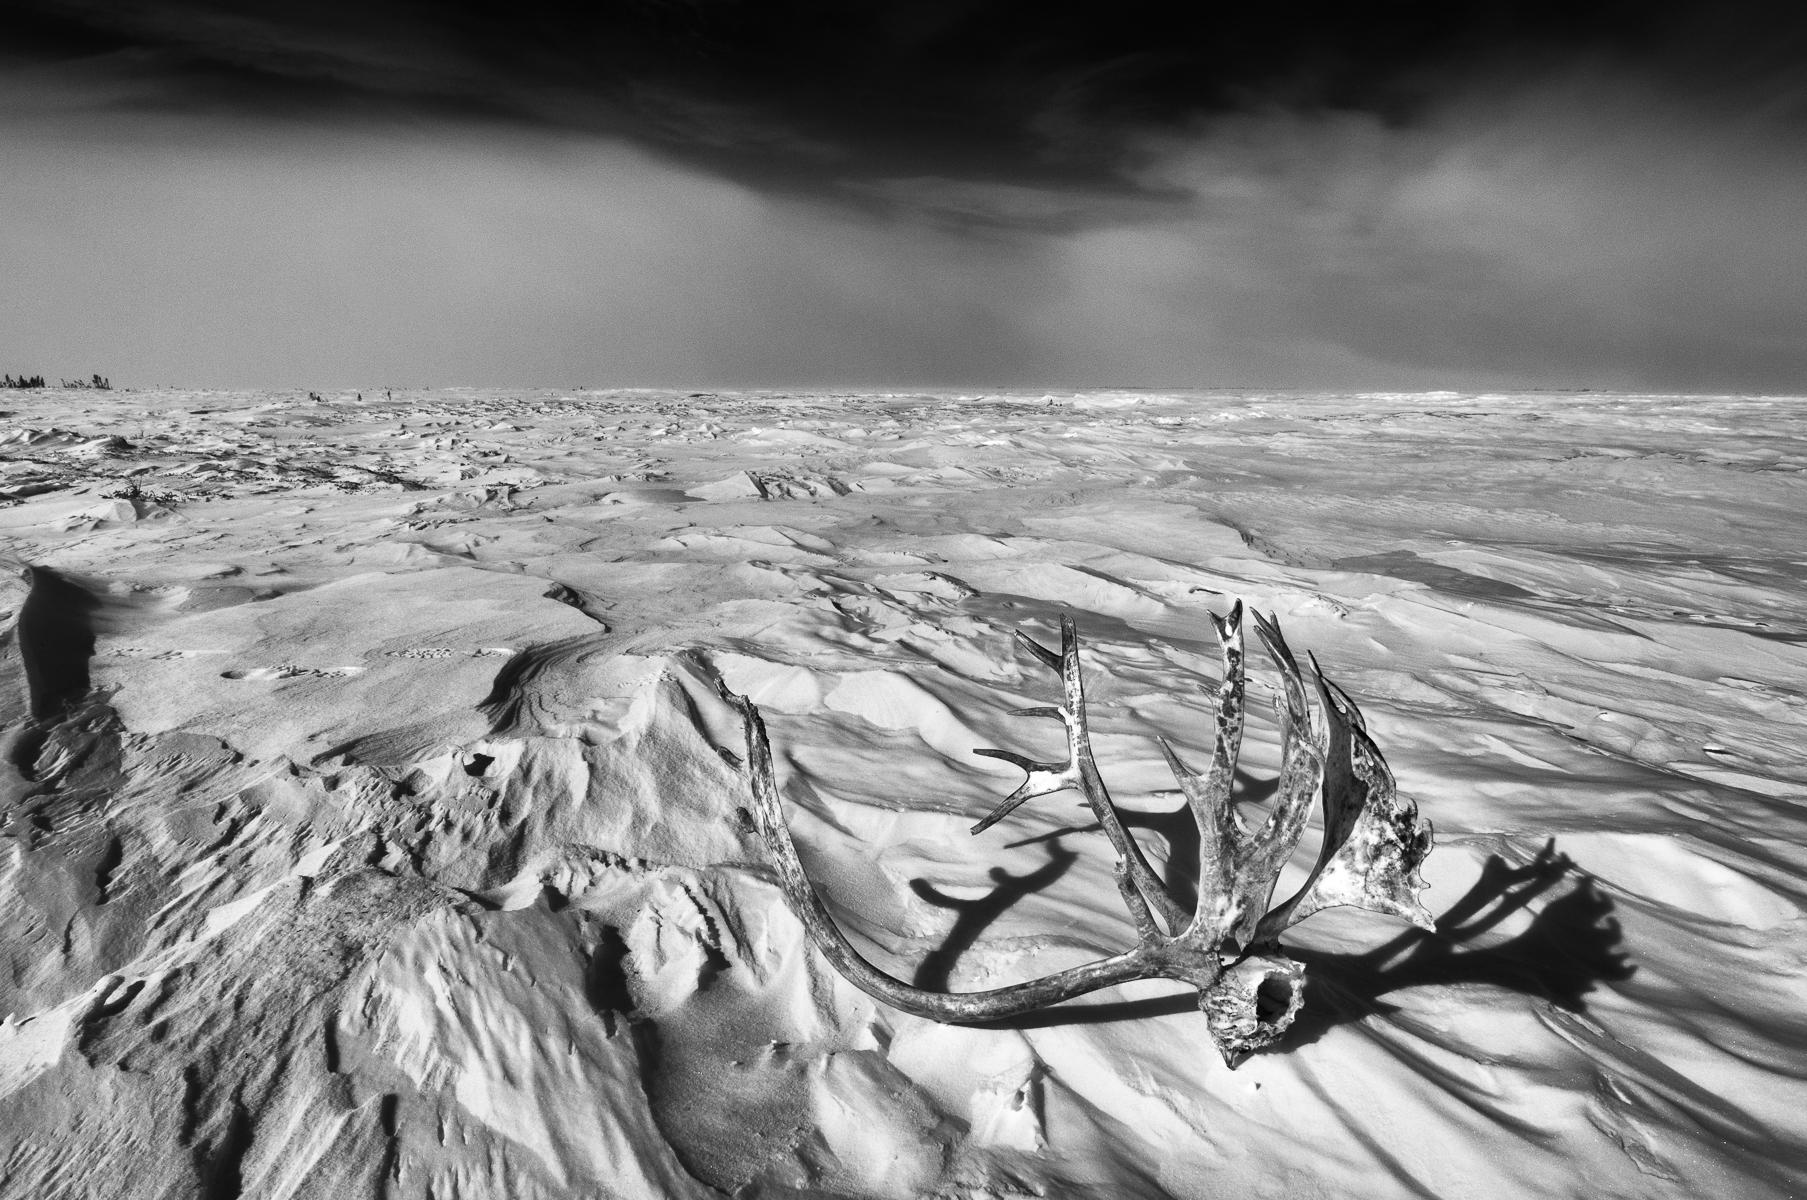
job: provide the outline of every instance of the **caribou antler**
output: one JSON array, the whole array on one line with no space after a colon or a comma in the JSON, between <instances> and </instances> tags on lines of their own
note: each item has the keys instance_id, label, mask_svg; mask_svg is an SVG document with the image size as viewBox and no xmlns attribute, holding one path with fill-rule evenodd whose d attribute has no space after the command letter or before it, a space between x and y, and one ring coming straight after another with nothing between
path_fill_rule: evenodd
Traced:
<instances>
[{"instance_id":1,"label":"caribou antler","mask_svg":"<svg viewBox=\"0 0 1807 1200\"><path fill-rule=\"evenodd\" d=\"M1196 903L1190 912L1165 889L1117 815L1091 753L1075 623L1064 616L1059 654L1018 633L1019 642L1063 679L1063 704L1016 713L1060 720L1067 733L1067 755L1063 762L1039 762L1002 750L976 750L1024 769L1024 783L972 829L977 835L1029 799L1070 788L1080 791L1117 851L1116 882L1136 926L1139 944L1121 953L1020 984L980 992L948 993L913 987L865 960L836 925L802 866L784 819L763 720L749 699L721 690L743 715L755 822L772 855L786 897L818 950L847 980L888 1005L938 1021L962 1024L997 1020L1041 1009L1120 982L1159 977L1194 986L1212 1038L1229 1066L1280 1037L1302 1003L1302 965L1280 953L1275 940L1281 931L1323 907L1353 905L1401 917L1427 930L1435 926L1416 896L1424 885L1416 874L1431 845L1431 829L1402 797L1354 702L1309 660L1326 727L1315 729L1301 673L1275 621L1255 612L1256 630L1284 685L1276 702L1282 745L1278 801L1258 828L1250 829L1232 805L1233 781L1245 717L1241 603L1216 625L1223 657L1212 761L1203 773L1191 771L1163 739L1161 746L1195 819L1200 834L1200 876ZM1275 884L1304 830L1312 798L1321 793L1325 832L1318 860L1298 894L1270 909Z\"/></svg>"}]
</instances>

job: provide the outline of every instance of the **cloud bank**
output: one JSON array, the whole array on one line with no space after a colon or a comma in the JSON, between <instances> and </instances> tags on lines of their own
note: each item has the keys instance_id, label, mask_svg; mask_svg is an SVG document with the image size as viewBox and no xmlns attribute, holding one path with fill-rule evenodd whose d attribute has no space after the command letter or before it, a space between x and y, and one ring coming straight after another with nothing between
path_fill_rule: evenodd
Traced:
<instances>
[{"instance_id":1,"label":"cloud bank","mask_svg":"<svg viewBox=\"0 0 1807 1200\"><path fill-rule=\"evenodd\" d=\"M1807 392L1807 156L1788 40L1675 20L1616 38L1609 24L1436 25L1402 39L1330 25L1289 42L1258 22L1211 41L1178 29L1170 47L1129 37L1130 23L1031 25L1009 5L881 9L853 30L805 25L680 5L636 7L610 25L550 31L472 4L424 26L404 7L311 7L250 20L208 4L48 8L16 36L0 99L1 349L18 369L219 385L539 384L552 385L1563 387Z\"/></svg>"}]
</instances>

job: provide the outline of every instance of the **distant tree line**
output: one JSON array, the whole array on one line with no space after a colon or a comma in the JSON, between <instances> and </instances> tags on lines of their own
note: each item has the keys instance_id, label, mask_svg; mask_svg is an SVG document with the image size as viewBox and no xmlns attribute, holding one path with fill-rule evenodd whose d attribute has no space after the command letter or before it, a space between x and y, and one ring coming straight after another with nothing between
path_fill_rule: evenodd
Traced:
<instances>
[{"instance_id":1,"label":"distant tree line","mask_svg":"<svg viewBox=\"0 0 1807 1200\"><path fill-rule=\"evenodd\" d=\"M48 387L44 375L15 375L7 374L0 377L0 387L12 389L36 389ZM65 389L80 389L111 390L112 386L107 378L95 372L88 380L77 379L72 381L67 379L60 380L61 387Z\"/></svg>"}]
</instances>

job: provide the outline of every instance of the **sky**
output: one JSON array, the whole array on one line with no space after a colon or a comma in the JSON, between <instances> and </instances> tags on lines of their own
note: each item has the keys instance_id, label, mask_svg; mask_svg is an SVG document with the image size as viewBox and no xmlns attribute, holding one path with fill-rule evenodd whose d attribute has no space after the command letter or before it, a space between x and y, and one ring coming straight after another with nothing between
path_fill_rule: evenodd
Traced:
<instances>
[{"instance_id":1,"label":"sky","mask_svg":"<svg viewBox=\"0 0 1807 1200\"><path fill-rule=\"evenodd\" d=\"M0 8L0 369L55 378L107 374L117 386L310 387L512 386L1471 389L1528 387L1807 394L1807 6L1646 2L1195 4L809 0L270 0L10 0Z\"/></svg>"}]
</instances>

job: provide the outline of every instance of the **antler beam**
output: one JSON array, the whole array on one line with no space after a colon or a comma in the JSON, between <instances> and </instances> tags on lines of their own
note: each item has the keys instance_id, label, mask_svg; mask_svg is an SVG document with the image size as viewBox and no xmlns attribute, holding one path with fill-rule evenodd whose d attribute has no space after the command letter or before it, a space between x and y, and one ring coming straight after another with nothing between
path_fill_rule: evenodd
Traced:
<instances>
[{"instance_id":1,"label":"antler beam","mask_svg":"<svg viewBox=\"0 0 1807 1200\"><path fill-rule=\"evenodd\" d=\"M1284 929L1323 907L1347 904L1396 915L1429 930L1434 925L1417 898L1424 885L1416 873L1431 846L1431 827L1418 824L1416 805L1397 795L1394 781L1354 702L1309 660L1326 727L1315 729L1302 676L1275 620L1255 613L1256 631L1283 682L1276 709L1283 738L1278 801L1258 829L1250 830L1233 806L1233 783L1244 722L1244 657L1239 602L1225 619L1214 618L1223 658L1212 760L1203 774L1189 769L1165 741L1160 744L1200 830L1200 876L1196 903L1190 912L1163 886L1116 812L1091 751L1075 624L1065 616L1059 654L1018 633L1019 640L1037 660L1061 675L1062 704L1015 714L1058 719L1068 735L1065 762L1039 762L1008 751L980 749L976 753L1010 762L1026 772L1023 783L972 829L979 834L1030 799L1071 788L1081 792L1116 851L1115 881L1137 929L1138 945L1118 954L1013 986L964 994L913 987L864 959L836 924L802 865L786 824L763 720L751 700L722 689L744 718L754 822L767 847L788 902L819 952L851 983L889 1005L932 1020L964 1024L999 1020L1039 1010L1099 989L1138 979L1173 978L1197 989L1211 1035L1229 1066L1280 1037L1299 1009L1303 966L1279 953L1275 940ZM1321 794L1325 836L1317 862L1298 894L1270 909L1274 888L1306 825L1312 798Z\"/></svg>"}]
</instances>

